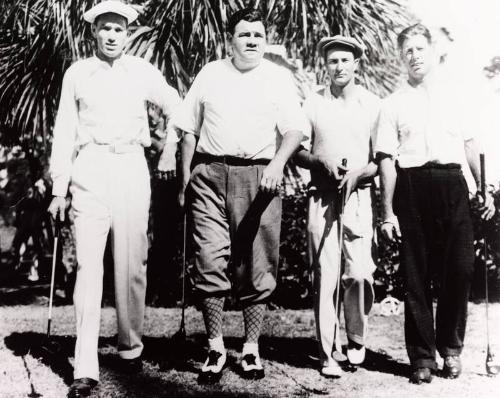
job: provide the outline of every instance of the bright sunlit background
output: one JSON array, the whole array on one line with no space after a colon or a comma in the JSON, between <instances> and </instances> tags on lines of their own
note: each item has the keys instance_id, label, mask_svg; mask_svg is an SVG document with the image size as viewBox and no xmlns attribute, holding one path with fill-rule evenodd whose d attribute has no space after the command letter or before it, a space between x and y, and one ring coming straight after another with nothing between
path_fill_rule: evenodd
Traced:
<instances>
[{"instance_id":1,"label":"bright sunlit background","mask_svg":"<svg viewBox=\"0 0 500 398\"><path fill-rule=\"evenodd\" d=\"M500 56L500 0L408 0L411 9L417 18L430 27L437 29L444 27L450 32L453 42L447 42L443 35L441 45L448 49L447 67L456 80L456 95L463 95L471 97L471 103L478 106L474 110L477 115L477 131L481 137L481 141L486 157L487 178L490 183L498 184L500 177L500 75L493 79L487 79L482 68L489 65L491 60L495 56Z\"/></svg>"}]
</instances>

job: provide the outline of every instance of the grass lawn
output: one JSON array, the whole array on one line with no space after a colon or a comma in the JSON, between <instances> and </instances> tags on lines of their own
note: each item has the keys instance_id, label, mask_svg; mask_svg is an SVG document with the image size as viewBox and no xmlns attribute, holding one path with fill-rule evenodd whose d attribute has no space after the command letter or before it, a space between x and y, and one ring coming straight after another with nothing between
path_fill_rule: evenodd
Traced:
<instances>
[{"instance_id":1,"label":"grass lawn","mask_svg":"<svg viewBox=\"0 0 500 398\"><path fill-rule=\"evenodd\" d=\"M458 380L448 380L436 377L430 385L417 386L409 384L407 378L409 368L403 340L403 315L388 317L380 316L377 305L372 312L367 360L357 371L347 373L339 380L326 380L319 375L315 358L317 354L314 332L314 319L312 311L275 310L268 313L261 341L261 353L266 371L266 378L260 381L246 381L240 377L238 365L243 333L241 313L229 312L225 314L225 341L229 351L228 366L219 385L206 387L197 385L197 373L205 356L202 317L193 307L187 310L187 324L188 340L185 347L170 338L179 328L180 309L148 308L146 314L145 335L145 366L142 375L128 376L120 374L116 369L116 318L113 308L104 308L102 314L100 348L101 382L92 397L164 397L187 396L232 397L311 397L316 396L345 397L469 397L500 397L500 376L493 378L485 376L486 339L485 334L484 305L470 304L466 345L463 355L464 373ZM62 350L57 357L42 356L38 349L44 337L46 317L46 310L43 298L30 305L0 307L0 397L64 397L72 377L74 334L74 318L72 306L56 306L53 316L53 333ZM490 311L490 326L494 352L500 353L500 304L493 304Z\"/></svg>"}]
</instances>

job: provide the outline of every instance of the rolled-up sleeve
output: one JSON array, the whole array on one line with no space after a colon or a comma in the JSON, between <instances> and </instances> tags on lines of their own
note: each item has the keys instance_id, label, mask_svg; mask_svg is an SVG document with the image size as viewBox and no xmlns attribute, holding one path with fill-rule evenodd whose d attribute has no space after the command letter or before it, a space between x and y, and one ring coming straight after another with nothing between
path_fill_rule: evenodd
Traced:
<instances>
[{"instance_id":1,"label":"rolled-up sleeve","mask_svg":"<svg viewBox=\"0 0 500 398\"><path fill-rule=\"evenodd\" d=\"M378 119L377 125L374 136L375 140L374 150L375 154L380 153L389 155L395 158L397 154L399 145L398 135L397 120L396 116L393 110L393 104L387 100L383 100L381 106L380 113Z\"/></svg>"},{"instance_id":2,"label":"rolled-up sleeve","mask_svg":"<svg viewBox=\"0 0 500 398\"><path fill-rule=\"evenodd\" d=\"M202 88L205 71L202 69L197 76L174 116L172 124L176 129L199 136L203 120Z\"/></svg>"},{"instance_id":3,"label":"rolled-up sleeve","mask_svg":"<svg viewBox=\"0 0 500 398\"><path fill-rule=\"evenodd\" d=\"M300 105L299 97L297 93L297 89L289 73L284 72L279 80L278 119L277 126L281 135L283 135L290 131L300 131L304 136L303 140L305 141L311 138L311 128L308 122L304 111Z\"/></svg>"},{"instance_id":4,"label":"rolled-up sleeve","mask_svg":"<svg viewBox=\"0 0 500 398\"><path fill-rule=\"evenodd\" d=\"M63 81L61 95L54 128L50 165L50 174L53 182L52 193L55 196L65 197L67 193L72 171L72 164L75 147L76 136L78 125L78 107L75 94L75 78L74 71L70 68L65 74Z\"/></svg>"},{"instance_id":5,"label":"rolled-up sleeve","mask_svg":"<svg viewBox=\"0 0 500 398\"><path fill-rule=\"evenodd\" d=\"M149 85L148 100L162 109L163 114L167 117L166 140L167 143L178 142L179 138L177 133L173 125L173 119L179 107L181 100L176 90L168 84L165 78L157 68L150 64L149 65Z\"/></svg>"}]
</instances>

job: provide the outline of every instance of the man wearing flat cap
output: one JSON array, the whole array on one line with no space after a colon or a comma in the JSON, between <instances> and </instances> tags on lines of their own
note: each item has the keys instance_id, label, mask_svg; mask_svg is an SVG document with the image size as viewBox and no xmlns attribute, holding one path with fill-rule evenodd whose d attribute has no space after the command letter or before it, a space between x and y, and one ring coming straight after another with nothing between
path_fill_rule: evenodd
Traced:
<instances>
[{"instance_id":1,"label":"man wearing flat cap","mask_svg":"<svg viewBox=\"0 0 500 398\"><path fill-rule=\"evenodd\" d=\"M307 98L303 105L311 130L311 146L310 151L302 147L296 156L298 164L311 170L308 227L310 260L314 272L315 294L315 314L321 362L321 374L326 377L341 377L342 371L337 361L341 357L335 353L340 345L338 308L343 301L348 345L347 356L352 365L358 365L365 360L365 340L368 314L373 303L372 274L375 268L371 254L373 234L371 192L372 181L378 167L373 163L371 146L379 111L379 98L355 82L355 75L364 47L354 38L338 36L323 38L318 45L318 51L324 59L331 83ZM342 281L344 295L340 300L340 281ZM341 274L342 255L345 262L345 271Z\"/></svg>"},{"instance_id":2,"label":"man wearing flat cap","mask_svg":"<svg viewBox=\"0 0 500 398\"><path fill-rule=\"evenodd\" d=\"M92 31L97 43L96 56L75 62L65 73L55 126L50 167L53 184L53 199L48 210L55 219L64 219L68 186L72 196L72 204L76 234L76 250L78 266L74 297L77 333L74 368L74 381L68 393L69 397L88 396L99 379L97 347L98 342L103 279L103 255L108 235L111 239L114 261L115 300L118 325L118 349L123 371L136 372L141 370L142 336L145 304L148 212L150 203L149 174L143 149L151 144L149 132L146 102L156 104L169 119L180 100L177 92L167 84L160 71L143 59L123 54L127 38L127 28L138 16L134 9L118 1L103 1L84 14L84 19L92 25ZM161 161L171 168L175 167L175 152L177 137L174 130L167 127L167 147Z\"/></svg>"}]
</instances>

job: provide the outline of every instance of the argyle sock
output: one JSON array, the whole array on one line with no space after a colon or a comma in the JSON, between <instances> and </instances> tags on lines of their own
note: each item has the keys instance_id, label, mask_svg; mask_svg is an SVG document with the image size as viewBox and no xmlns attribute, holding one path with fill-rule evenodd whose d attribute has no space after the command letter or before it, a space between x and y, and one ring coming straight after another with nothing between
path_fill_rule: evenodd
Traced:
<instances>
[{"instance_id":1,"label":"argyle sock","mask_svg":"<svg viewBox=\"0 0 500 398\"><path fill-rule=\"evenodd\" d=\"M207 333L209 339L213 339L217 337L222 336L222 317L224 302L224 297L208 297L203 299L202 304L202 311Z\"/></svg>"},{"instance_id":2,"label":"argyle sock","mask_svg":"<svg viewBox=\"0 0 500 398\"><path fill-rule=\"evenodd\" d=\"M264 315L266 308L266 304L254 304L248 306L243 309L243 313L245 328L245 335L247 343L257 343L259 338Z\"/></svg>"}]
</instances>

